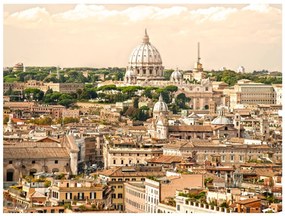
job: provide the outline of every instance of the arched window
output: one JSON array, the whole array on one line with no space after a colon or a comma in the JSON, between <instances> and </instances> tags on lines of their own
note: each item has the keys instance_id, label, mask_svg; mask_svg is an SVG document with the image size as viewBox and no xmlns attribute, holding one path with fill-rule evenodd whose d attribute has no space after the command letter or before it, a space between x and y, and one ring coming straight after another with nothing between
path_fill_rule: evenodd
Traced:
<instances>
[{"instance_id":1,"label":"arched window","mask_svg":"<svg viewBox=\"0 0 285 216\"><path fill-rule=\"evenodd\" d=\"M6 172L6 181L13 181L14 179L14 169L8 169Z\"/></svg>"}]
</instances>

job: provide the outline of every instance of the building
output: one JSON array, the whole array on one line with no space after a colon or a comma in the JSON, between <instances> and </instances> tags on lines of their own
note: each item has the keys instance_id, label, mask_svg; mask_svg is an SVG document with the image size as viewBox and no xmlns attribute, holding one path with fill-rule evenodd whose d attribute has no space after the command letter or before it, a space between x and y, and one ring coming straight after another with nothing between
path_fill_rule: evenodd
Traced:
<instances>
[{"instance_id":1,"label":"building","mask_svg":"<svg viewBox=\"0 0 285 216\"><path fill-rule=\"evenodd\" d=\"M260 83L250 83L252 82L241 83L241 81L240 81L233 87L235 88L230 91L229 90L226 94L230 97L230 108L235 109L233 108L237 108L238 105L243 104L255 105L260 104L276 104L276 100L273 86L271 85L267 85Z\"/></svg>"},{"instance_id":2,"label":"building","mask_svg":"<svg viewBox=\"0 0 285 216\"><path fill-rule=\"evenodd\" d=\"M4 183L11 184L16 182L24 176L29 176L41 171L49 173L58 172L69 172L73 174L77 174L77 166L78 148L75 143L74 139L70 136L66 136L60 144L57 142L31 142L9 143L5 143L4 148L4 154L3 171Z\"/></svg>"},{"instance_id":3,"label":"building","mask_svg":"<svg viewBox=\"0 0 285 216\"><path fill-rule=\"evenodd\" d=\"M58 205L61 203L68 203L75 202L84 204L89 203L96 205L98 209L107 209L111 208L112 204L112 193L113 191L111 187L109 186L94 183L94 181L90 180L84 180L80 181L74 180L55 180L52 185L49 189L49 200L52 205Z\"/></svg>"},{"instance_id":4,"label":"building","mask_svg":"<svg viewBox=\"0 0 285 216\"><path fill-rule=\"evenodd\" d=\"M145 213L145 184L142 182L126 182L125 181L124 186L125 200L124 198L125 211L127 213Z\"/></svg>"},{"instance_id":5,"label":"building","mask_svg":"<svg viewBox=\"0 0 285 216\"><path fill-rule=\"evenodd\" d=\"M241 200L237 202L236 203L236 208L235 212L240 213L261 213L261 201L260 199L252 198L248 198L250 199Z\"/></svg>"},{"instance_id":6,"label":"building","mask_svg":"<svg viewBox=\"0 0 285 216\"><path fill-rule=\"evenodd\" d=\"M274 90L275 95L276 105L282 105L282 84L274 84L272 85Z\"/></svg>"},{"instance_id":7,"label":"building","mask_svg":"<svg viewBox=\"0 0 285 216\"><path fill-rule=\"evenodd\" d=\"M196 162L199 164L205 164L205 161L209 161L216 164L218 162L225 166L232 165L238 166L250 160L255 160L260 159L264 157L268 157L273 163L281 159L281 148L274 148L264 144L257 145L245 144L243 142L235 143L228 141L202 140L193 139L189 141L188 140L174 141L167 144L163 147L163 155L174 155L181 156L184 158L190 157L194 157ZM268 155L268 152L272 152L272 154Z\"/></svg>"},{"instance_id":8,"label":"building","mask_svg":"<svg viewBox=\"0 0 285 216\"><path fill-rule=\"evenodd\" d=\"M102 182L107 182L114 190L112 197L113 206L118 210L124 211L125 209L125 204L126 202L124 201L126 197L125 195L124 184L126 182L144 182L148 176L161 177L165 175L165 172L161 171L161 167L153 167L139 166L133 167L129 166L127 167L119 167L111 169L101 171L96 173L98 175Z\"/></svg>"},{"instance_id":9,"label":"building","mask_svg":"<svg viewBox=\"0 0 285 216\"><path fill-rule=\"evenodd\" d=\"M19 63L15 64L15 66L13 68L13 72L23 72L24 71L24 67L23 63Z\"/></svg>"},{"instance_id":10,"label":"building","mask_svg":"<svg viewBox=\"0 0 285 216\"><path fill-rule=\"evenodd\" d=\"M145 35L144 35L142 44L138 45L133 51L130 56L127 68L127 72L125 76L125 83L128 84L133 84L137 82L137 80L139 81L154 80L163 80L164 78L164 74L163 70L164 68L162 65L162 60L159 52L150 42L149 37L147 33L147 30L145 30Z\"/></svg>"},{"instance_id":11,"label":"building","mask_svg":"<svg viewBox=\"0 0 285 216\"><path fill-rule=\"evenodd\" d=\"M80 109L63 109L62 112L62 118L79 118L80 115L79 110Z\"/></svg>"},{"instance_id":12,"label":"building","mask_svg":"<svg viewBox=\"0 0 285 216\"><path fill-rule=\"evenodd\" d=\"M125 166L130 166L138 164L146 164L146 160L162 155L162 148L163 143L158 143L144 142L143 140L138 143L136 139L132 139L127 137L123 138L113 136L111 140L105 140L103 148L104 169L108 169L112 167Z\"/></svg>"}]
</instances>

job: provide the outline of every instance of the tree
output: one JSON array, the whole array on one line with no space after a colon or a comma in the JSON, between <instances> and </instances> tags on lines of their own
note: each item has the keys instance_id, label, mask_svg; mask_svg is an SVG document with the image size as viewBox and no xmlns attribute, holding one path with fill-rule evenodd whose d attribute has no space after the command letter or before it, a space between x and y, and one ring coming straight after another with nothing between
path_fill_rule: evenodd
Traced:
<instances>
[{"instance_id":1,"label":"tree","mask_svg":"<svg viewBox=\"0 0 285 216\"><path fill-rule=\"evenodd\" d=\"M184 109L188 108L186 105L186 103L190 101L190 98L186 97L187 96L183 93L181 93L176 97L175 102L176 104L179 108Z\"/></svg>"},{"instance_id":2,"label":"tree","mask_svg":"<svg viewBox=\"0 0 285 216\"><path fill-rule=\"evenodd\" d=\"M167 91L172 92L176 92L178 89L178 87L173 85L168 85L170 86L166 86L164 89Z\"/></svg>"}]
</instances>

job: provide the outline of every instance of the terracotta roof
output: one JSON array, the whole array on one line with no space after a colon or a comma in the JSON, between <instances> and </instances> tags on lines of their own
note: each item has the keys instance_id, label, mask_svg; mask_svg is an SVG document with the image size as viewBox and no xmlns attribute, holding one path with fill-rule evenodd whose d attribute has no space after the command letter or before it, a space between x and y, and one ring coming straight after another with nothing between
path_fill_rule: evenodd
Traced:
<instances>
[{"instance_id":1,"label":"terracotta roof","mask_svg":"<svg viewBox=\"0 0 285 216\"><path fill-rule=\"evenodd\" d=\"M64 147L15 147L6 147L5 145L4 150L4 159L34 159L53 158L69 158L69 154L66 148Z\"/></svg>"},{"instance_id":2,"label":"terracotta roof","mask_svg":"<svg viewBox=\"0 0 285 216\"><path fill-rule=\"evenodd\" d=\"M239 204L243 205L258 201L260 201L260 199L253 198L249 198L249 199L244 200L240 200L236 203Z\"/></svg>"},{"instance_id":3,"label":"terracotta roof","mask_svg":"<svg viewBox=\"0 0 285 216\"><path fill-rule=\"evenodd\" d=\"M37 191L35 191L32 195L31 197L36 198L45 198L47 197L43 194Z\"/></svg>"},{"instance_id":4,"label":"terracotta roof","mask_svg":"<svg viewBox=\"0 0 285 216\"><path fill-rule=\"evenodd\" d=\"M184 131L202 132L212 132L212 127L208 125L189 125L185 126L169 126L169 132Z\"/></svg>"},{"instance_id":5,"label":"terracotta roof","mask_svg":"<svg viewBox=\"0 0 285 216\"><path fill-rule=\"evenodd\" d=\"M176 162L180 162L182 161L182 157L180 156L175 156L161 155L161 156L147 160L148 163L165 163L167 164Z\"/></svg>"},{"instance_id":6,"label":"terracotta roof","mask_svg":"<svg viewBox=\"0 0 285 216\"><path fill-rule=\"evenodd\" d=\"M129 126L128 129L131 130L146 130L146 127L144 126Z\"/></svg>"}]
</instances>

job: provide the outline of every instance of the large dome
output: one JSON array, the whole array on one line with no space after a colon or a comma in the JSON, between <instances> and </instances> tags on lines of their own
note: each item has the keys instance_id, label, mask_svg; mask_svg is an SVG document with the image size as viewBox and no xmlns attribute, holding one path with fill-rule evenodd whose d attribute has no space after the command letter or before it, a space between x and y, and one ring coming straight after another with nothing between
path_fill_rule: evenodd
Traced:
<instances>
[{"instance_id":1,"label":"large dome","mask_svg":"<svg viewBox=\"0 0 285 216\"><path fill-rule=\"evenodd\" d=\"M145 34L143 38L143 42L134 49L129 58L129 60L127 70L132 70L138 75L137 79L142 80L159 80L164 79L163 72L162 60L159 52L149 41L149 37L146 30L145 30Z\"/></svg>"},{"instance_id":2,"label":"large dome","mask_svg":"<svg viewBox=\"0 0 285 216\"><path fill-rule=\"evenodd\" d=\"M142 44L138 46L135 48L130 56L129 60L129 64L130 64L133 66L140 66L145 64L150 65L154 65L154 66L163 64L162 63L162 62L160 54L158 51L152 44L148 43L142 43Z\"/></svg>"}]
</instances>

